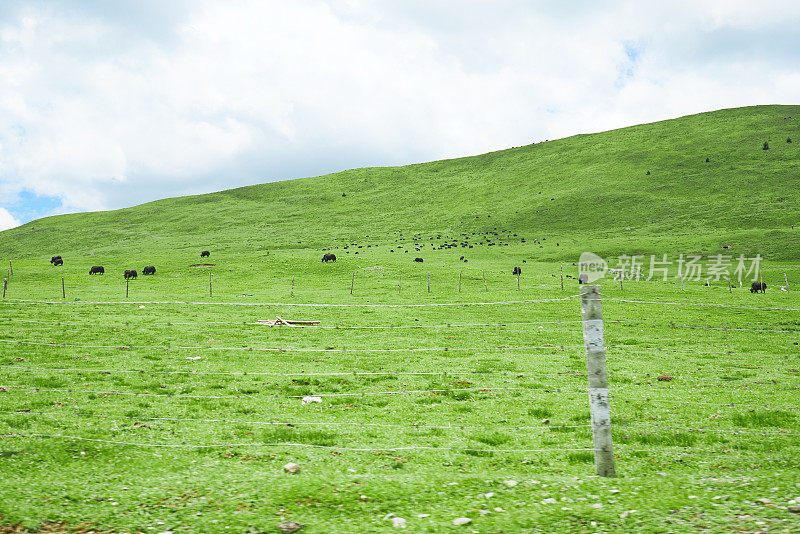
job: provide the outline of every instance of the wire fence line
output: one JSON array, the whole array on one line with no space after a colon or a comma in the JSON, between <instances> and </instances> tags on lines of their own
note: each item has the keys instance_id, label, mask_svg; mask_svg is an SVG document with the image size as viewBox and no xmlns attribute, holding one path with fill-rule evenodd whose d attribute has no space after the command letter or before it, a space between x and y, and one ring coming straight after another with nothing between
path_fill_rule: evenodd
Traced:
<instances>
[{"instance_id":1,"label":"wire fence line","mask_svg":"<svg viewBox=\"0 0 800 534\"><path fill-rule=\"evenodd\" d=\"M0 343L42 346L61 348L103 349L115 349L130 350L134 349L147 350L180 350L235 351L286 352L311 352L334 353L359 352L373 353L398 352L442 352L465 351L504 351L581 349L584 345L558 345L524 346L465 347L420 347L398 348L307 348L285 347L281 348L271 347L228 347L206 346L160 345L92 345L61 343L50 341L38 342L22 340L0 339Z\"/></svg>"},{"instance_id":2,"label":"wire fence line","mask_svg":"<svg viewBox=\"0 0 800 534\"><path fill-rule=\"evenodd\" d=\"M24 409L12 411L0 411L0 414L23 416L45 416L56 417L73 416L77 418L98 418L108 421L122 421L127 420L140 421L218 423L264 426L291 427L314 426L388 428L394 429L421 430L429 429L454 431L459 430L509 430L560 431L564 429L590 429L592 424L568 425L553 422L534 426L528 425L461 425L457 424L433 425L424 423L412 424L365 423L360 421L332 422L328 421L274 421L215 418L165 417L131 416L122 414L75 412L36 412ZM800 436L800 433L791 432L784 430L751 430L740 428L708 428L647 423L616 423L616 427L622 429L669 430L703 432L784 436Z\"/></svg>"},{"instance_id":3,"label":"wire fence line","mask_svg":"<svg viewBox=\"0 0 800 534\"><path fill-rule=\"evenodd\" d=\"M105 414L74 412L35 412L24 410L18 411L0 411L0 414L9 414L25 416L41 415L59 417L67 415L79 417L97 417L108 421L117 420L180 422L221 423L234 424L245 424L286 427L309 426L333 426L368 427L419 430L433 429L440 430L529 430L546 431L552 428L561 429L591 429L591 424L577 425L560 425L552 426L540 424L536 426L522 425L454 425L402 424L368 423L351 421L347 422L275 421L190 418L170 417L142 417L103 413Z\"/></svg>"},{"instance_id":4,"label":"wire fence line","mask_svg":"<svg viewBox=\"0 0 800 534\"><path fill-rule=\"evenodd\" d=\"M496 346L474 347L419 347L397 348L309 348L287 347L234 347L167 345L93 345L64 343L52 341L43 341L37 342L24 340L0 339L0 343L39 346L57 348L101 349L118 350L177 350L270 352L274 353L297 352L342 353L352 352L379 353L428 352L511 351L535 350L546 351L562 351L568 349L584 349L585 345L568 345ZM779 358L788 356L779 354L724 351L704 351L670 348L627 345L607 345L604 350L609 351L629 350L634 351L648 351L689 354L693 355L704 354L710 355L715 354L730 356L753 356Z\"/></svg>"},{"instance_id":5,"label":"wire fence line","mask_svg":"<svg viewBox=\"0 0 800 534\"><path fill-rule=\"evenodd\" d=\"M518 449L475 448L454 446L446 447L424 446L401 446L380 448L374 447L350 447L287 442L252 442L201 444L184 444L144 442L113 440L56 434L31 433L27 434L0 434L0 438L6 439L19 438L34 438L61 439L92 442L112 445L135 446L160 449L200 449L223 448L256 447L288 447L311 448L353 452L384 452L421 451L495 453L552 453L575 452L596 452L602 450L593 448L552 448ZM743 459L758 458L757 456L745 456L734 454L730 451L718 451L703 449L693 449L689 452L683 451L651 449L637 449L625 447L617 447L614 453L640 453L672 455L718 457Z\"/></svg>"},{"instance_id":6,"label":"wire fence line","mask_svg":"<svg viewBox=\"0 0 800 534\"><path fill-rule=\"evenodd\" d=\"M494 371L490 372L470 370L449 370L418 372L393 371L371 372L354 371L346 372L247 372L231 372L188 370L111 369L107 368L65 368L47 367L0 365L0 372L14 372L31 371L118 374L153 375L168 375L172 374L206 376L234 376L238 377L255 376L290 377L352 377L397 376L438 376L455 378L460 375L495 376L502 378L537 380L541 376L556 377L568 377L585 378L587 373L570 371L543 373L537 372L533 375L521 373L517 371ZM708 378L726 380L725 386L729 387L741 379L728 379L710 374L666 375L655 373L634 373L614 372L615 377L634 378L659 381L659 376L667 376L670 389L676 387L717 387L721 385L705 382L683 383L685 382L672 383L672 379L697 378ZM760 375L746 378L770 379L787 378L782 375ZM717 369L717 372L730 371L737 371L741 368L731 369ZM800 373L797 377L787 376L791 378L800 378Z\"/></svg>"},{"instance_id":7,"label":"wire fence line","mask_svg":"<svg viewBox=\"0 0 800 534\"><path fill-rule=\"evenodd\" d=\"M212 444L176 444L112 440L55 434L29 433L31 434L1 434L0 438L28 438L32 437L55 438L132 446L139 446L157 448L197 449L208 448L227 448L253 446L260 447L301 447L360 452L386 452L409 451L446 451L461 452L465 451L485 453L489 452L508 453L553 452L583 451L592 452L594 448L550 448L528 449L508 449L452 447L416 446L402 446L382 448L368 447L352 447L285 442L275 442L271 443L261 442L228 443Z\"/></svg>"},{"instance_id":8,"label":"wire fence line","mask_svg":"<svg viewBox=\"0 0 800 534\"><path fill-rule=\"evenodd\" d=\"M160 370L126 369L71 368L40 367L0 365L0 371L15 371L36 370L56 372L86 372L132 374L179 374L225 376L266 376L289 377L334 376L358 377L363 376L440 376L477 375L482 376L499 374L504 377L513 373L519 379L520 373L516 371L493 371L489 373L484 371L466 370L448 370L417 372L393 371L368 372L362 371L336 372L260 372L229 372L186 370ZM535 376L524 376L533 379L539 376L570 376L585 377L587 373L578 373L569 371L564 372L544 373L537 372Z\"/></svg>"},{"instance_id":9,"label":"wire fence line","mask_svg":"<svg viewBox=\"0 0 800 534\"><path fill-rule=\"evenodd\" d=\"M549 393L586 395L586 390L561 390L557 388L545 388L477 386L473 388L450 388L406 390L402 389L387 391L369 391L346 393L309 393L301 395L289 395L244 393L236 395L198 395L187 393L158 393L99 390L87 390L71 388L18 388L2 386L0 393L46 393L91 394L103 396L135 396L160 397L178 399L184 398L195 399L231 399L260 398L267 397L283 399L301 399L308 396L319 397L355 397L381 395L395 395L462 392L481 393L499 391L538 391Z\"/></svg>"},{"instance_id":10,"label":"wire fence line","mask_svg":"<svg viewBox=\"0 0 800 534\"><path fill-rule=\"evenodd\" d=\"M335 303L311 303L277 302L250 303L242 302L214 302L192 301L68 301L29 300L23 299L7 299L0 301L0 304L13 305L17 304L32 305L46 304L53 305L143 305L149 304L203 306L230 306L253 307L304 307L327 308L409 308L479 306L512 305L560 302L568 301L581 296L576 294L560 298L530 299L503 301L473 302L427 303L407 304L380 304L358 303L349 304Z\"/></svg>"},{"instance_id":11,"label":"wire fence line","mask_svg":"<svg viewBox=\"0 0 800 534\"><path fill-rule=\"evenodd\" d=\"M503 321L487 323L435 324L373 325L294 325L301 328L312 328L316 330L382 330L469 328L550 325L566 325L582 323L582 320L559 320L555 321ZM154 326L166 326L171 327L207 325L230 325L263 327L263 323L248 321L204 321L188 322L166 321L137 323L128 321L124 322L98 323L94 321L77 322L71 321L46 321L4 317L0 317L0 321L15 322L56 326L81 326L95 328L108 328L121 326L143 328ZM648 326L662 328L682 328L714 331L800 334L800 328L793 330L747 328L731 326L716 326L664 323L660 324L648 322L604 319L604 323L615 324L626 326Z\"/></svg>"},{"instance_id":12,"label":"wire fence line","mask_svg":"<svg viewBox=\"0 0 800 534\"><path fill-rule=\"evenodd\" d=\"M795 308L773 307L765 307L743 306L718 303L698 303L678 302L656 301L650 301L626 299L615 297L602 293L600 295L609 300L626 303L637 304L644 304L670 306L686 306L709 307L747 310L766 311L787 311L800 312L800 309Z\"/></svg>"},{"instance_id":13,"label":"wire fence line","mask_svg":"<svg viewBox=\"0 0 800 534\"><path fill-rule=\"evenodd\" d=\"M484 323L443 324L401 325L323 325L305 326L309 328L325 330L382 330L405 329L437 329L483 327L496 327L517 326L576 324L581 323L581 320L561 320L557 321L529 321L525 322L515 321ZM246 321L212 321L178 322L171 321L138 323L132 322L103 323L99 325L96 321L78 322L52 321L44 321L4 317L0 317L0 321L17 322L33 324L41 324L55 326L83 326L100 328L121 326L145 328L151 326L186 326L209 325L243 325L264 327L263 323ZM616 323L622 321L605 321Z\"/></svg>"},{"instance_id":14,"label":"wire fence line","mask_svg":"<svg viewBox=\"0 0 800 534\"><path fill-rule=\"evenodd\" d=\"M374 391L339 393L309 393L301 395L288 395L253 393L246 393L227 395L205 395L186 393L165 393L131 392L111 390L89 390L70 388L26 388L2 387L0 393L36 393L59 394L89 394L101 396L123 396L180 399L250 399L267 397L281 399L301 399L305 397L361 397L381 395L399 395L468 393L480 393L504 391L527 391L561 395L587 395L586 390L566 390L555 387L549 388L509 387L489 387L478 386L471 388L456 388ZM737 399L732 401L715 403L691 400L681 400L647 397L635 398L626 396L624 390L616 389L624 393L609 396L614 401L672 403L701 406L710 406L752 409L776 409L792 411L799 411L800 407L788 406L776 406L768 404L755 403L750 399Z\"/></svg>"}]
</instances>

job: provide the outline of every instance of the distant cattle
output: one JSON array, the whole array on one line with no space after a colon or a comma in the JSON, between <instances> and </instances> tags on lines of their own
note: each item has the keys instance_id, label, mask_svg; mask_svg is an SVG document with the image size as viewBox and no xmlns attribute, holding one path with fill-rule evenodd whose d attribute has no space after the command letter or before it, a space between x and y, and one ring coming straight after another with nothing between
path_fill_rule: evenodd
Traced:
<instances>
[{"instance_id":1,"label":"distant cattle","mask_svg":"<svg viewBox=\"0 0 800 534\"><path fill-rule=\"evenodd\" d=\"M767 287L766 283L762 282L753 282L750 289L751 293L756 293L758 292L765 293L766 287Z\"/></svg>"},{"instance_id":2,"label":"distant cattle","mask_svg":"<svg viewBox=\"0 0 800 534\"><path fill-rule=\"evenodd\" d=\"M421 262L419 263L423 262L423 258L418 257L413 260L416 262Z\"/></svg>"},{"instance_id":3,"label":"distant cattle","mask_svg":"<svg viewBox=\"0 0 800 534\"><path fill-rule=\"evenodd\" d=\"M142 273L144 275L154 275L156 271L155 267L153 266L147 266L143 268Z\"/></svg>"},{"instance_id":4,"label":"distant cattle","mask_svg":"<svg viewBox=\"0 0 800 534\"><path fill-rule=\"evenodd\" d=\"M97 274L104 274L104 268L101 266L92 266L89 273L90 275Z\"/></svg>"},{"instance_id":5,"label":"distant cattle","mask_svg":"<svg viewBox=\"0 0 800 534\"><path fill-rule=\"evenodd\" d=\"M584 284L588 283L588 274L586 273L581 273L578 278L578 283L580 284Z\"/></svg>"},{"instance_id":6,"label":"distant cattle","mask_svg":"<svg viewBox=\"0 0 800 534\"><path fill-rule=\"evenodd\" d=\"M63 265L63 261L60 255L51 258L50 263L54 266L59 266Z\"/></svg>"},{"instance_id":7,"label":"distant cattle","mask_svg":"<svg viewBox=\"0 0 800 534\"><path fill-rule=\"evenodd\" d=\"M521 275L521 269L519 266L515 266L513 270L513 275L517 276Z\"/></svg>"},{"instance_id":8,"label":"distant cattle","mask_svg":"<svg viewBox=\"0 0 800 534\"><path fill-rule=\"evenodd\" d=\"M202 251L200 256L203 257L208 257L210 256L210 252L208 251Z\"/></svg>"},{"instance_id":9,"label":"distant cattle","mask_svg":"<svg viewBox=\"0 0 800 534\"><path fill-rule=\"evenodd\" d=\"M129 280L127 279L136 278L137 276L137 271L135 270L125 270L124 275L124 279Z\"/></svg>"},{"instance_id":10,"label":"distant cattle","mask_svg":"<svg viewBox=\"0 0 800 534\"><path fill-rule=\"evenodd\" d=\"M335 262L336 258L335 254L329 253L327 253L323 255L322 262L328 262L332 261Z\"/></svg>"}]
</instances>

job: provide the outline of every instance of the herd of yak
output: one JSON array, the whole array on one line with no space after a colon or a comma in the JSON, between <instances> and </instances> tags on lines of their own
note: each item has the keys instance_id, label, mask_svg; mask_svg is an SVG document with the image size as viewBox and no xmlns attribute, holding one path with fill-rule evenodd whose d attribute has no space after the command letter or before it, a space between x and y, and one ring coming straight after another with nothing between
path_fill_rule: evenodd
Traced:
<instances>
[{"instance_id":1,"label":"herd of yak","mask_svg":"<svg viewBox=\"0 0 800 534\"><path fill-rule=\"evenodd\" d=\"M104 274L104 266L91 266L89 273L91 275L100 274ZM157 272L155 266L147 266L142 269L142 275L153 275ZM128 280L133 278L137 278L138 274L136 270L126 270L124 272L124 279ZM59 255L51 258L50 263L54 266L63 266L63 258ZM201 258L210 256L210 251L201 251Z\"/></svg>"},{"instance_id":2,"label":"herd of yak","mask_svg":"<svg viewBox=\"0 0 800 534\"><path fill-rule=\"evenodd\" d=\"M755 293L759 292L764 293L768 284L762 282L752 282L750 292ZM135 278L139 275L136 270L124 270L124 280ZM90 275L97 274L104 274L104 266L91 266L89 273ZM63 266L63 260L60 255L51 257L50 263L54 266ZM322 262L335 262L337 258L335 254L327 253L322 256ZM145 266L142 271L142 275L154 275L156 271L155 266ZM587 275L582 273L578 278L578 284L587 283L588 279ZM512 273L515 276L521 276L521 267L515 266ZM201 251L201 258L210 256L210 251ZM414 262L423 262L423 258L415 257Z\"/></svg>"}]
</instances>

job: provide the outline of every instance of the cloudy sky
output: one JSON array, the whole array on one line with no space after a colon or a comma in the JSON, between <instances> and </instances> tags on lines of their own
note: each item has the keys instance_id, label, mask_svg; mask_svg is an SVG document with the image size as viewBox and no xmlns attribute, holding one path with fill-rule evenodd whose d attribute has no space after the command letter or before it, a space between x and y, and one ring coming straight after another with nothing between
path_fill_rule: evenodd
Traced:
<instances>
[{"instance_id":1,"label":"cloudy sky","mask_svg":"<svg viewBox=\"0 0 800 534\"><path fill-rule=\"evenodd\" d=\"M0 230L54 213L120 208L164 197L199 193L263 182L322 174L369 165L393 165L466 155L727 107L800 101L800 2L793 0L672 0L668 2L489 0L0 0Z\"/></svg>"}]
</instances>

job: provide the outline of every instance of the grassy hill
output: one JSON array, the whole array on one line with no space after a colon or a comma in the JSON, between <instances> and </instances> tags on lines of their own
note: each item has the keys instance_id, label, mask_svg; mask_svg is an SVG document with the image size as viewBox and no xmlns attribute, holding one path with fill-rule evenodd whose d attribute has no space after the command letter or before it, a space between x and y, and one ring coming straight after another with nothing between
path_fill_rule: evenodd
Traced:
<instances>
[{"instance_id":1,"label":"grassy hill","mask_svg":"<svg viewBox=\"0 0 800 534\"><path fill-rule=\"evenodd\" d=\"M46 218L0 233L0 259L48 257L53 254L128 253L137 251L168 252L208 248L235 253L260 249L325 248L349 242L385 245L414 236L456 240L497 230L499 241L511 244L515 255L531 259L574 261L584 249L607 255L676 252L717 253L727 243L735 253L760 253L775 261L795 258L800 250L800 239L791 225L800 225L800 189L800 106L759 106L711 112L590 135L582 135L470 157L398 167L356 169L329 175L239 188L203 195L166 199L115 211L75 214Z\"/></svg>"},{"instance_id":2,"label":"grassy hill","mask_svg":"<svg viewBox=\"0 0 800 534\"><path fill-rule=\"evenodd\" d=\"M710 113L459 159L393 168L366 169L154 202L116 211L51 217L0 233L0 265L11 263L0 316L0 532L284 532L279 522L298 521L307 533L398 532L393 519L405 519L411 532L616 532L659 533L795 531L800 423L798 411L800 320L796 185L800 106L767 106ZM748 279L730 286L725 278L628 280L601 279L617 479L595 478L583 329L574 262L585 249L610 257L622 254L764 254L769 260L762 273L768 292L751 294ZM276 318L320 321L310 328L269 327L260 321ZM125 283L122 271L155 265L158 273ZM338 255L336 263L321 263L323 249ZM288 461L302 466L297 476L283 471ZM92 265L104 265L105 276L88 276ZM59 268L47 263L57 253L65 259Z\"/></svg>"}]
</instances>

